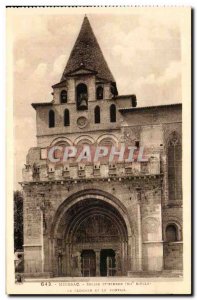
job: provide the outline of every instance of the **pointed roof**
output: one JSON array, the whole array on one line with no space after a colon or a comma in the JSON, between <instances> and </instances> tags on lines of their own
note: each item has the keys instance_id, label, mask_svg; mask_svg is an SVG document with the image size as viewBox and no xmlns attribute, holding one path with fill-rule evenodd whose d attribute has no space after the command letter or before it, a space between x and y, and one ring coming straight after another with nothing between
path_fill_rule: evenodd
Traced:
<instances>
[{"instance_id":1,"label":"pointed roof","mask_svg":"<svg viewBox=\"0 0 197 300\"><path fill-rule=\"evenodd\" d=\"M66 73L70 73L83 66L87 69L93 70L93 71L97 72L97 77L111 82L115 82L114 78L106 62L100 47L94 34L87 16L85 16L79 34L72 50L66 66L63 73L61 80L65 80Z\"/></svg>"}]
</instances>

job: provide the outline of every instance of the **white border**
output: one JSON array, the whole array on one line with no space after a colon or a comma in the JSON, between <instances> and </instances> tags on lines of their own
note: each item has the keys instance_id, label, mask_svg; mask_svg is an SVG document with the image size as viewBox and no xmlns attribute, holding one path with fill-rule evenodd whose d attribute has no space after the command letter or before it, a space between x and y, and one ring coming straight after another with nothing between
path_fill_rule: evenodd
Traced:
<instances>
[{"instance_id":1,"label":"white border","mask_svg":"<svg viewBox=\"0 0 197 300\"><path fill-rule=\"evenodd\" d=\"M1 222L0 231L1 241L5 241L5 200L5 176L5 143L6 137L5 133L6 111L6 90L5 92L6 82L5 77L6 71L6 66L5 33L6 32L5 27L6 20L5 19L5 6L14 6L19 4L27 6L28 5L32 6L33 5L70 5L106 5L107 2L103 0L97 1L85 1L75 0L71 1L59 0L53 1L55 0L40 1L42 0L27 1L21 0L19 1L15 0L9 1L2 0L0 3L0 25L1 51L0 59L1 73L1 87L0 91L1 95L0 123L0 135L2 143L0 148L1 166L0 171L1 179L0 183L1 203ZM165 6L191 6L195 9L197 6L197 1L179 0L180 1L167 0L163 1L159 0L155 1L144 1L140 0L136 1L128 1L126 0L123 2L115 0L108 0L107 5L111 5L111 6L124 4L125 5L147 6L148 5L155 6L153 5L160 6L158 5ZM5 293L5 244L1 242L1 246L0 265L2 266L0 274L1 299L4 299L8 297ZM195 77L194 85L196 85L196 79ZM196 39L196 29L195 31L195 41ZM27 299L29 297L23 297L23 299ZM195 108L195 114L197 111L196 106ZM41 299L41 296L36 298ZM197 163L195 161L195 168ZM51 298L57 298L55 296ZM193 98L193 103L195 100Z\"/></svg>"}]
</instances>

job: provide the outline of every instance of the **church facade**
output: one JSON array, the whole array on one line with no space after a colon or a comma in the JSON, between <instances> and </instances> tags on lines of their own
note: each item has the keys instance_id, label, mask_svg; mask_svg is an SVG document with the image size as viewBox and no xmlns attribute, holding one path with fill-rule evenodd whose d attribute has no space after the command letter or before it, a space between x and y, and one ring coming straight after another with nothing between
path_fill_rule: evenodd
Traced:
<instances>
[{"instance_id":1,"label":"church facade","mask_svg":"<svg viewBox=\"0 0 197 300\"><path fill-rule=\"evenodd\" d=\"M182 270L182 254L183 250L182 229L182 104L178 104L138 107L136 95L119 95L115 80L107 64L87 17L85 17L81 29L59 83L53 85L53 100L48 103L33 103L32 105L36 112L37 132L37 146L29 149L23 173L24 217L24 271L27 276L57 276L61 277L112 276L131 276L138 273ZM139 161L89 162L81 163L70 161L66 163L60 162L56 164L47 160L47 148L54 146L75 146L80 147L84 145L112 147L126 144L133 147L146 149L148 161Z\"/></svg>"}]
</instances>

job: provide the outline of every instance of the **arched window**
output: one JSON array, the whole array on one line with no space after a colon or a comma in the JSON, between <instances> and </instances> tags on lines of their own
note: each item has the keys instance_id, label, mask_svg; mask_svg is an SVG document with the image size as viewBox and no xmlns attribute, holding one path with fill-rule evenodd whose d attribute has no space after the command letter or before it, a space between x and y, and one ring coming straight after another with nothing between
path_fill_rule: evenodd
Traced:
<instances>
[{"instance_id":1,"label":"arched window","mask_svg":"<svg viewBox=\"0 0 197 300\"><path fill-rule=\"evenodd\" d=\"M174 131L169 140L168 145L168 184L169 200L180 200L182 197L182 149L180 140L175 132Z\"/></svg>"},{"instance_id":2,"label":"arched window","mask_svg":"<svg viewBox=\"0 0 197 300\"><path fill-rule=\"evenodd\" d=\"M110 89L112 97L112 99L115 95L115 89L113 85L112 85Z\"/></svg>"},{"instance_id":3,"label":"arched window","mask_svg":"<svg viewBox=\"0 0 197 300\"><path fill-rule=\"evenodd\" d=\"M60 103L63 103L61 104L66 103L67 103L67 91L66 90L62 90L60 96Z\"/></svg>"},{"instance_id":4,"label":"arched window","mask_svg":"<svg viewBox=\"0 0 197 300\"><path fill-rule=\"evenodd\" d=\"M82 83L83 84L79 84L76 89L76 101L77 109L80 110L84 110L88 109L88 94L87 87L86 85Z\"/></svg>"},{"instance_id":5,"label":"arched window","mask_svg":"<svg viewBox=\"0 0 197 300\"><path fill-rule=\"evenodd\" d=\"M94 110L94 115L95 123L100 123L100 107L98 106L96 106Z\"/></svg>"},{"instance_id":6,"label":"arched window","mask_svg":"<svg viewBox=\"0 0 197 300\"><path fill-rule=\"evenodd\" d=\"M55 114L53 110L50 110L49 113L49 128L55 127Z\"/></svg>"},{"instance_id":7,"label":"arched window","mask_svg":"<svg viewBox=\"0 0 197 300\"><path fill-rule=\"evenodd\" d=\"M69 111L70 110L66 109L64 111L64 126L69 126L70 124L70 120Z\"/></svg>"},{"instance_id":8,"label":"arched window","mask_svg":"<svg viewBox=\"0 0 197 300\"><path fill-rule=\"evenodd\" d=\"M166 229L166 241L169 242L173 242L178 240L178 238L177 227L175 225L171 224L167 226Z\"/></svg>"},{"instance_id":9,"label":"arched window","mask_svg":"<svg viewBox=\"0 0 197 300\"><path fill-rule=\"evenodd\" d=\"M110 122L116 122L116 107L113 103L110 107Z\"/></svg>"},{"instance_id":10,"label":"arched window","mask_svg":"<svg viewBox=\"0 0 197 300\"><path fill-rule=\"evenodd\" d=\"M98 86L96 92L96 98L99 99L103 99L103 87L102 86Z\"/></svg>"}]
</instances>

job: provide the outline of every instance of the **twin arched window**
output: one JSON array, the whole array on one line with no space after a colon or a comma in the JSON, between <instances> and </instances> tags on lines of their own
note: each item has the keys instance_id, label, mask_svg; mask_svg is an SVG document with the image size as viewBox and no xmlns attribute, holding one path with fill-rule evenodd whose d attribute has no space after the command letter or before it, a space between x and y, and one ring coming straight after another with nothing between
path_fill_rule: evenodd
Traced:
<instances>
[{"instance_id":1,"label":"twin arched window","mask_svg":"<svg viewBox=\"0 0 197 300\"><path fill-rule=\"evenodd\" d=\"M66 90L62 90L60 94L60 103L63 103L61 104L66 103L67 103L67 91Z\"/></svg>"},{"instance_id":2,"label":"twin arched window","mask_svg":"<svg viewBox=\"0 0 197 300\"><path fill-rule=\"evenodd\" d=\"M49 128L51 128L55 127L55 112L52 110L50 110L49 113L49 118L48 120ZM70 116L69 111L70 110L66 109L64 111L64 126L69 126L70 124Z\"/></svg>"},{"instance_id":3,"label":"twin arched window","mask_svg":"<svg viewBox=\"0 0 197 300\"><path fill-rule=\"evenodd\" d=\"M116 122L116 107L113 103L110 107L110 122ZM49 113L49 128L51 128L55 127L55 112L52 110L50 110ZM100 107L98 106L96 106L94 110L94 122L97 124L101 123L100 122ZM69 126L70 124L70 116L69 111L70 110L66 109L64 111L64 126Z\"/></svg>"},{"instance_id":4,"label":"twin arched window","mask_svg":"<svg viewBox=\"0 0 197 300\"><path fill-rule=\"evenodd\" d=\"M116 107L113 103L110 107L110 122L116 122Z\"/></svg>"},{"instance_id":5,"label":"twin arched window","mask_svg":"<svg viewBox=\"0 0 197 300\"><path fill-rule=\"evenodd\" d=\"M110 107L110 122L116 122L116 107L113 103ZM96 124L100 123L100 107L98 106L96 106L94 110L94 119L95 123L98 123Z\"/></svg>"},{"instance_id":6,"label":"twin arched window","mask_svg":"<svg viewBox=\"0 0 197 300\"><path fill-rule=\"evenodd\" d=\"M53 110L50 110L49 113L49 128L51 128L55 127L55 114Z\"/></svg>"},{"instance_id":7,"label":"twin arched window","mask_svg":"<svg viewBox=\"0 0 197 300\"><path fill-rule=\"evenodd\" d=\"M96 106L94 110L94 120L96 124L99 124L100 122L100 107L98 106Z\"/></svg>"}]
</instances>

